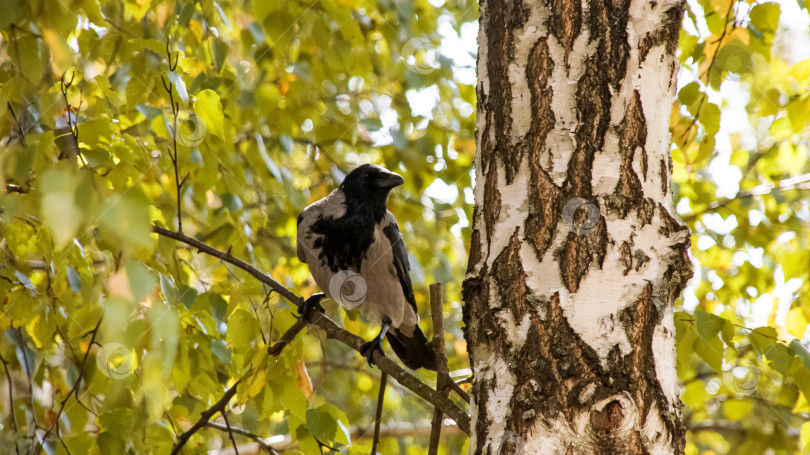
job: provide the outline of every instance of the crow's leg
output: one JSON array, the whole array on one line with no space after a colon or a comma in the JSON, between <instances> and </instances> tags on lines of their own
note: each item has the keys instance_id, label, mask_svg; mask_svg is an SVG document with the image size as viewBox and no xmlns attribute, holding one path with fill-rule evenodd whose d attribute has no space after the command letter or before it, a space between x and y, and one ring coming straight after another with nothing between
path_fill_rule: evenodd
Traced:
<instances>
[{"instance_id":1,"label":"crow's leg","mask_svg":"<svg viewBox=\"0 0 810 455\"><path fill-rule=\"evenodd\" d=\"M323 298L325 298L325 294L321 293L315 293L303 302L301 304L298 308L298 313L304 317L308 317L311 311L316 310L322 313L326 312L320 303Z\"/></svg>"},{"instance_id":2,"label":"crow's leg","mask_svg":"<svg viewBox=\"0 0 810 455\"><path fill-rule=\"evenodd\" d=\"M372 340L363 344L360 349L360 353L366 358L370 366L372 365L373 354L374 350L379 350L381 354L385 355L382 348L382 341L390 327L392 321L388 316L384 316L382 320L382 325L380 333Z\"/></svg>"}]
</instances>

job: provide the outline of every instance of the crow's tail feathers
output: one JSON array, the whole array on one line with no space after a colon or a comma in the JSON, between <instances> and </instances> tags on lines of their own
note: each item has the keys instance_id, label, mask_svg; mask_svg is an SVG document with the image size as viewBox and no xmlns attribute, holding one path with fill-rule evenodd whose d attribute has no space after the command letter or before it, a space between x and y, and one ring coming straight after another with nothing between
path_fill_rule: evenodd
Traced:
<instances>
[{"instance_id":1,"label":"crow's tail feathers","mask_svg":"<svg viewBox=\"0 0 810 455\"><path fill-rule=\"evenodd\" d=\"M400 330L393 334L393 330L389 330L386 335L390 345L397 355L406 366L412 369L424 368L435 371L437 369L434 350L429 347L428 342L424 334L417 324L414 330L412 337L406 337Z\"/></svg>"}]
</instances>

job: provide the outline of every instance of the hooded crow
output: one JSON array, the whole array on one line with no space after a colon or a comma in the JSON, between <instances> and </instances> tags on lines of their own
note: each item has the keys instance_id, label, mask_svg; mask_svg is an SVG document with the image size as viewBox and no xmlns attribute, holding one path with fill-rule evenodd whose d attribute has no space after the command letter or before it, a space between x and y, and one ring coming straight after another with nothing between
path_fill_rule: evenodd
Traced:
<instances>
[{"instance_id":1,"label":"hooded crow","mask_svg":"<svg viewBox=\"0 0 810 455\"><path fill-rule=\"evenodd\" d=\"M394 351L406 366L412 369L424 368L436 370L434 354L418 324L419 318L409 273L410 267L407 253L395 217L385 206L390 189L405 183L401 176L376 165L364 164L351 171L338 188L322 199L307 206L298 218L297 255L302 262L307 263L316 282L328 297L349 308L357 308L372 320L381 324L381 331L377 337L363 345L361 352L370 364L374 349L382 350L382 338L386 337ZM315 294L298 309L304 314L314 306L319 307L324 294Z\"/></svg>"}]
</instances>

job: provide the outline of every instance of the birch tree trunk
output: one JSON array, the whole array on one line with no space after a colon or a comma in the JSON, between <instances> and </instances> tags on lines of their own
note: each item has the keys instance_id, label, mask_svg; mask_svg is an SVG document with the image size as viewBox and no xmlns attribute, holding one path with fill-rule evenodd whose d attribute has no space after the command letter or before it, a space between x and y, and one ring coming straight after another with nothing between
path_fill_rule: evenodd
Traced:
<instances>
[{"instance_id":1,"label":"birch tree trunk","mask_svg":"<svg viewBox=\"0 0 810 455\"><path fill-rule=\"evenodd\" d=\"M689 230L677 219L672 205L669 119L676 88L676 52L683 11L682 0L538 1L483 0L481 4L478 67L478 124L475 201L471 252L463 293L466 337L474 375L471 454L683 454L684 434L675 365L674 328L671 309L692 272L688 256Z\"/></svg>"}]
</instances>

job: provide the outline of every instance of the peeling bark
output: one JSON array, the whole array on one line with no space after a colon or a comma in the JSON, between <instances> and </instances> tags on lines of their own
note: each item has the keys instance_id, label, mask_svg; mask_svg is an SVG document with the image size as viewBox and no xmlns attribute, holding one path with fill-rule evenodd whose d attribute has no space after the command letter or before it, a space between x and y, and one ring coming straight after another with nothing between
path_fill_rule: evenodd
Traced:
<instances>
[{"instance_id":1,"label":"peeling bark","mask_svg":"<svg viewBox=\"0 0 810 455\"><path fill-rule=\"evenodd\" d=\"M674 331L671 308L692 273L688 256L689 232L674 214L671 192L668 119L675 92L676 52L683 9L683 0L648 1L642 0L520 2L507 0L481 1L478 72L478 124L475 201L470 259L463 287L465 334L474 375L473 386L471 454L683 454L684 433L675 368Z\"/></svg>"}]
</instances>

